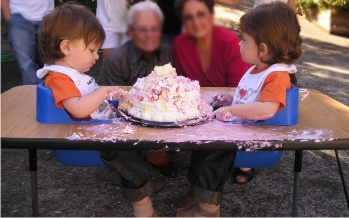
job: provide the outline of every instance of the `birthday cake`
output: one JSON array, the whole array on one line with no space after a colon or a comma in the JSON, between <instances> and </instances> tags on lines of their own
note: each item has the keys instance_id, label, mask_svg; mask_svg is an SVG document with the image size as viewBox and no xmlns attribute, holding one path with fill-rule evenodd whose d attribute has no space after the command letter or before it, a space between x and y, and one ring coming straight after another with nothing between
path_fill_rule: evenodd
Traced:
<instances>
[{"instance_id":1,"label":"birthday cake","mask_svg":"<svg viewBox=\"0 0 349 218\"><path fill-rule=\"evenodd\" d=\"M128 114L140 119L159 122L175 122L188 120L197 118L208 112L212 112L212 108L205 103L200 97L200 87L199 82L182 76L177 76L175 69L169 64L162 66L156 66L149 76L138 79L129 92L120 100L119 109L129 112Z\"/></svg>"}]
</instances>

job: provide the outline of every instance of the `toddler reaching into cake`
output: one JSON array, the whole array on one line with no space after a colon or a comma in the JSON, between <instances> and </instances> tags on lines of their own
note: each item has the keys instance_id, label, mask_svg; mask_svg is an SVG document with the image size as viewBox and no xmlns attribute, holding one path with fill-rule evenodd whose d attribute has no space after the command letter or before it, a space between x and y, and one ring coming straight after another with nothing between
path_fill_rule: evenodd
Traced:
<instances>
[{"instance_id":1,"label":"toddler reaching into cake","mask_svg":"<svg viewBox=\"0 0 349 218\"><path fill-rule=\"evenodd\" d=\"M107 98L119 98L123 91L115 86L103 86L99 87L93 78L85 74L95 64L99 57L97 52L106 37L103 28L93 13L85 6L72 4L63 4L44 17L41 24L41 35L40 44L42 48L45 66L41 69L37 71L37 76L41 78L45 77L45 86L51 88L54 96L55 103L57 107L64 108L76 118L108 119L113 118L113 109L115 108L108 103Z\"/></svg>"}]
</instances>

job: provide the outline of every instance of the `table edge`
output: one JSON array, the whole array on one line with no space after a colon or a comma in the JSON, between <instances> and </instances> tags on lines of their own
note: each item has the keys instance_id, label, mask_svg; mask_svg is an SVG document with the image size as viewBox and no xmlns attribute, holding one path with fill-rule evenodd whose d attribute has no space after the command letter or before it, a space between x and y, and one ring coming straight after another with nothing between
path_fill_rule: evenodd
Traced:
<instances>
[{"instance_id":1,"label":"table edge","mask_svg":"<svg viewBox=\"0 0 349 218\"><path fill-rule=\"evenodd\" d=\"M219 140L215 141L206 140L200 141L173 142L165 141L141 141L137 140L119 141L112 142L112 141L75 140L51 138L19 138L1 137L1 149L24 149L63 150L121 150L138 151L161 150L193 151L216 151L220 150L233 151L238 151L251 150L249 147L241 146L241 144L247 141L223 141ZM286 140L282 141L278 140L254 140L254 143L261 143L270 142L272 146L266 147L261 147L253 150L321 150L344 149L349 149L349 138L337 139L323 141L319 142L315 140L291 140L293 141Z\"/></svg>"}]
</instances>

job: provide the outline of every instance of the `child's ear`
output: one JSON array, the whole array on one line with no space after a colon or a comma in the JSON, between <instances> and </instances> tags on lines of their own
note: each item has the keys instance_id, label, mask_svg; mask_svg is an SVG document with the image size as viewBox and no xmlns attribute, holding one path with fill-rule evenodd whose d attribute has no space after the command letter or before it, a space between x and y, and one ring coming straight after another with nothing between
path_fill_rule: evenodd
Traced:
<instances>
[{"instance_id":1,"label":"child's ear","mask_svg":"<svg viewBox=\"0 0 349 218\"><path fill-rule=\"evenodd\" d=\"M71 46L71 41L69 40L63 40L60 44L60 48L63 54L66 56L70 54Z\"/></svg>"},{"instance_id":2,"label":"child's ear","mask_svg":"<svg viewBox=\"0 0 349 218\"><path fill-rule=\"evenodd\" d=\"M269 53L268 48L268 46L264 43L260 43L259 48L259 55L262 59L263 58L268 56L268 51Z\"/></svg>"}]
</instances>

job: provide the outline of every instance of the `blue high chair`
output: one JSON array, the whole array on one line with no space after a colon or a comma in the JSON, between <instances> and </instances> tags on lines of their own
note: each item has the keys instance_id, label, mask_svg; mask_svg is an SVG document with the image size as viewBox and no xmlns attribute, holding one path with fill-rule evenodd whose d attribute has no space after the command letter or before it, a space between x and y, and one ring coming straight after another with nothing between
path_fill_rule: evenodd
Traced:
<instances>
[{"instance_id":1,"label":"blue high chair","mask_svg":"<svg viewBox=\"0 0 349 218\"><path fill-rule=\"evenodd\" d=\"M299 95L299 88L292 84L292 88L286 91L286 107L282 109L277 111L275 115L271 118L267 120L260 121L254 122L242 122L242 125L280 125L284 126L297 125L298 121L299 101L298 103ZM249 152L241 151L237 151L235 160L234 165L235 168L263 168L270 167L276 164L280 159L284 151L247 151Z\"/></svg>"},{"instance_id":2,"label":"blue high chair","mask_svg":"<svg viewBox=\"0 0 349 218\"><path fill-rule=\"evenodd\" d=\"M108 119L103 120L89 119L79 119L73 118L69 112L62 108L58 108L55 104L54 98L53 97L52 90L44 85L44 81L43 81L37 85L37 90L36 113L36 118L38 122L45 124L97 124L112 123L112 120L106 120Z\"/></svg>"},{"instance_id":3,"label":"blue high chair","mask_svg":"<svg viewBox=\"0 0 349 218\"><path fill-rule=\"evenodd\" d=\"M99 124L112 123L112 120L106 120L84 119L76 119L71 116L65 109L59 108L55 105L55 103L52 92L50 88L44 86L44 81L37 85L36 117L37 121L44 124ZM98 166L104 166L103 162L100 159L99 155L100 151L90 150L52 150L53 154L57 160L63 164L70 166L83 166L87 167Z\"/></svg>"}]
</instances>

